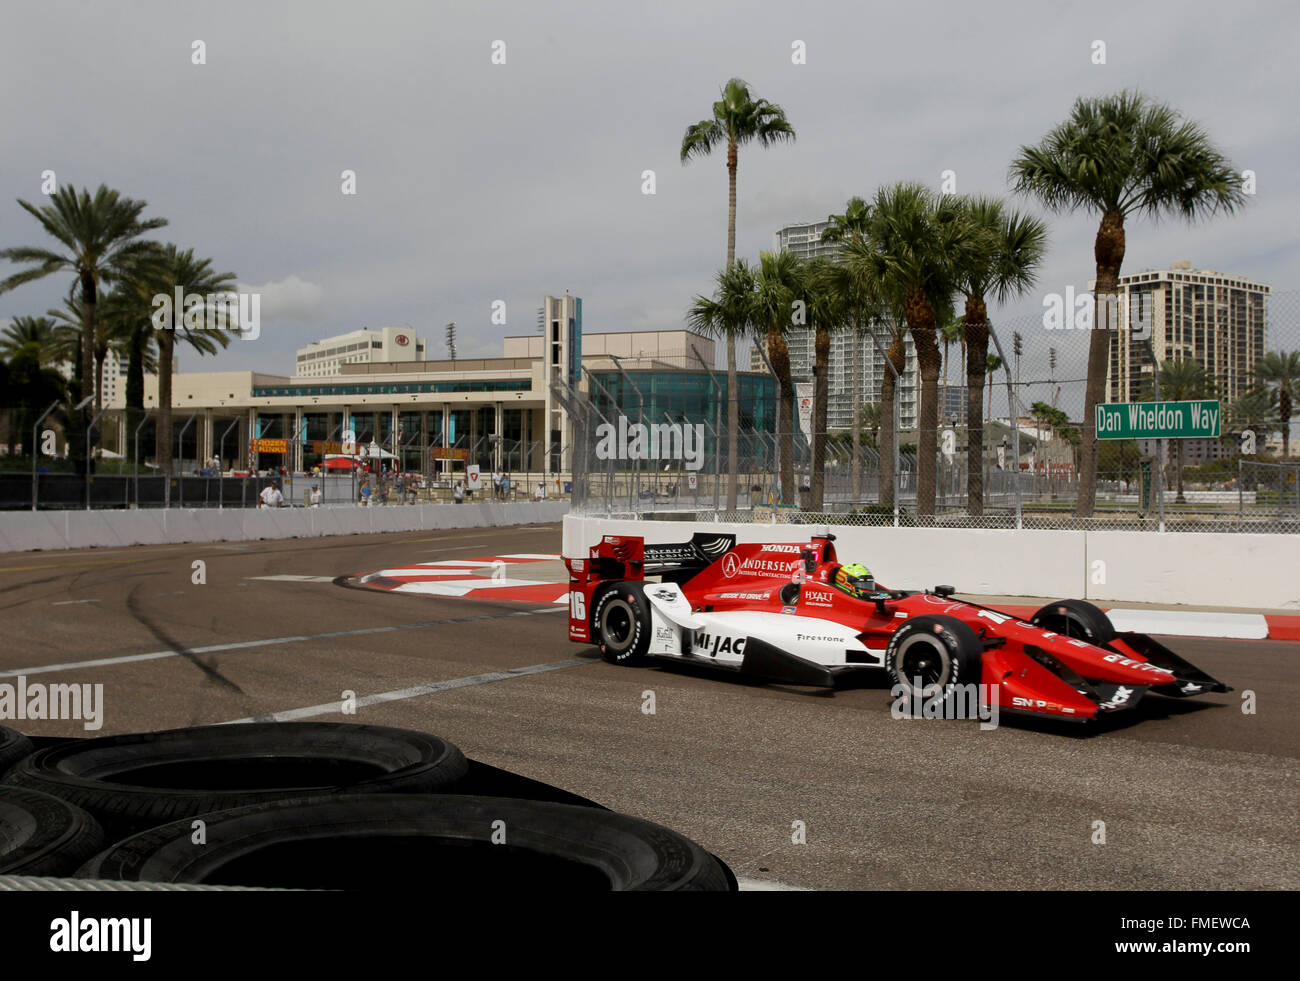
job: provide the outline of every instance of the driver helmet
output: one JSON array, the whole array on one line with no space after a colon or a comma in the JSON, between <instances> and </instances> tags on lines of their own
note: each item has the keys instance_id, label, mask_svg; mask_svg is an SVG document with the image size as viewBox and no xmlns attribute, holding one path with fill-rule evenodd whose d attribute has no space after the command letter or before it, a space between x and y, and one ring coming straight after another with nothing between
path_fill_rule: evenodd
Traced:
<instances>
[{"instance_id":1,"label":"driver helmet","mask_svg":"<svg viewBox=\"0 0 1300 981\"><path fill-rule=\"evenodd\" d=\"M876 590L874 579L869 569L860 563L841 564L836 571L832 580L834 586L856 598L863 598Z\"/></svg>"}]
</instances>

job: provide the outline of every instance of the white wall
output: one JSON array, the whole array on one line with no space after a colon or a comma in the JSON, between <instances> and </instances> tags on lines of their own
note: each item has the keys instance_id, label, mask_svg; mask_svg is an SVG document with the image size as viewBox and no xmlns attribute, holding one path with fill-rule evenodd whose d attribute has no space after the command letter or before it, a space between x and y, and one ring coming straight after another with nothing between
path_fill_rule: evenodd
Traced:
<instances>
[{"instance_id":1,"label":"white wall","mask_svg":"<svg viewBox=\"0 0 1300 981\"><path fill-rule=\"evenodd\" d=\"M896 588L929 588L939 584L953 585L962 593L1043 598L1083 598L1110 603L1152 603L1300 610L1300 536L1184 533L984 530L833 526L839 558L866 564L881 582ZM617 521L569 516L564 519L564 554L580 556L604 534L642 535L650 542L685 541L697 530L736 532L739 541L805 542L817 526L694 523L671 521Z\"/></svg>"},{"instance_id":2,"label":"white wall","mask_svg":"<svg viewBox=\"0 0 1300 981\"><path fill-rule=\"evenodd\" d=\"M292 538L558 522L568 511L568 501L377 507L254 509L84 510L0 512L0 551L16 551L177 543Z\"/></svg>"}]
</instances>

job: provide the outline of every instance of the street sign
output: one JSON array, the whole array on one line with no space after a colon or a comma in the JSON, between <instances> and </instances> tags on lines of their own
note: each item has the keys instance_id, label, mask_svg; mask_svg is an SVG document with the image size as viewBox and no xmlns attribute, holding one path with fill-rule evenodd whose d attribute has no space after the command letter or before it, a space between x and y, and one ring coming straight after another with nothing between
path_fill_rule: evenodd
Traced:
<instances>
[{"instance_id":1,"label":"street sign","mask_svg":"<svg viewBox=\"0 0 1300 981\"><path fill-rule=\"evenodd\" d=\"M480 467L477 465L469 465L466 469L467 476L466 481L466 489L470 491L477 491L481 489L481 480Z\"/></svg>"},{"instance_id":2,"label":"street sign","mask_svg":"<svg viewBox=\"0 0 1300 981\"><path fill-rule=\"evenodd\" d=\"M1165 438L1217 438L1221 431L1221 405L1216 399L1172 402L1112 403L1097 404L1095 416L1098 439Z\"/></svg>"}]
</instances>

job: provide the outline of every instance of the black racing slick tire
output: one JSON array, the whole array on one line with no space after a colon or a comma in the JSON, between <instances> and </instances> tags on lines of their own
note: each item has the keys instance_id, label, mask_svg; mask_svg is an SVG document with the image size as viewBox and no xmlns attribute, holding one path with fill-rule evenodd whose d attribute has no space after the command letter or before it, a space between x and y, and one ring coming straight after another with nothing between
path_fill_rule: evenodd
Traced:
<instances>
[{"instance_id":1,"label":"black racing slick tire","mask_svg":"<svg viewBox=\"0 0 1300 981\"><path fill-rule=\"evenodd\" d=\"M196 844L189 821L174 822L127 838L87 862L78 875L96 879L287 888L408 890L413 881L434 884L441 895L454 896L486 890L540 891L548 895L582 891L727 891L735 887L724 866L696 843L661 826L610 811L570 805L487 797L431 795L349 795L314 800L276 802L205 815L204 843Z\"/></svg>"},{"instance_id":2,"label":"black racing slick tire","mask_svg":"<svg viewBox=\"0 0 1300 981\"><path fill-rule=\"evenodd\" d=\"M104 834L99 824L85 811L57 797L20 787L0 785L0 875L68 876L105 845Z\"/></svg>"},{"instance_id":3,"label":"black racing slick tire","mask_svg":"<svg viewBox=\"0 0 1300 981\"><path fill-rule=\"evenodd\" d=\"M33 747L31 741L20 732L0 725L0 777L4 774L8 769L22 759L31 754Z\"/></svg>"},{"instance_id":4,"label":"black racing slick tire","mask_svg":"<svg viewBox=\"0 0 1300 981\"><path fill-rule=\"evenodd\" d=\"M607 662L622 665L634 665L643 663L650 644L651 628L649 606L640 583L623 582L612 585L599 595L592 613L592 631L602 656Z\"/></svg>"},{"instance_id":5,"label":"black racing slick tire","mask_svg":"<svg viewBox=\"0 0 1300 981\"><path fill-rule=\"evenodd\" d=\"M437 736L398 728L332 723L253 723L190 728L80 740L38 751L15 765L3 781L60 797L89 811L111 834L120 835L191 816L268 801L349 793L434 793L453 785L469 768L461 750Z\"/></svg>"},{"instance_id":6,"label":"black racing slick tire","mask_svg":"<svg viewBox=\"0 0 1300 981\"><path fill-rule=\"evenodd\" d=\"M1049 603L1038 610L1030 620L1034 625L1068 637L1080 639L1096 646L1104 646L1116 637L1117 633L1108 617L1101 609L1086 601L1066 599Z\"/></svg>"},{"instance_id":7,"label":"black racing slick tire","mask_svg":"<svg viewBox=\"0 0 1300 981\"><path fill-rule=\"evenodd\" d=\"M958 685L979 684L981 680L982 643L972 628L957 618L944 615L927 615L908 619L892 635L885 656L885 666L892 685L903 686L909 695L922 699L941 697Z\"/></svg>"}]
</instances>

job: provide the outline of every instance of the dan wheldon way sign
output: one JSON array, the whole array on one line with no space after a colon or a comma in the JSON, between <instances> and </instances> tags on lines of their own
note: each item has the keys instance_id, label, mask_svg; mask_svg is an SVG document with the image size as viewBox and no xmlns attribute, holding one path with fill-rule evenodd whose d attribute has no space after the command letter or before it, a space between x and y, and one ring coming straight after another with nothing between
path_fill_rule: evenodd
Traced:
<instances>
[{"instance_id":1,"label":"dan wheldon way sign","mask_svg":"<svg viewBox=\"0 0 1300 981\"><path fill-rule=\"evenodd\" d=\"M1171 402L1113 403L1098 404L1094 409L1098 439L1161 438L1217 438L1221 432L1221 405L1215 399Z\"/></svg>"}]
</instances>

